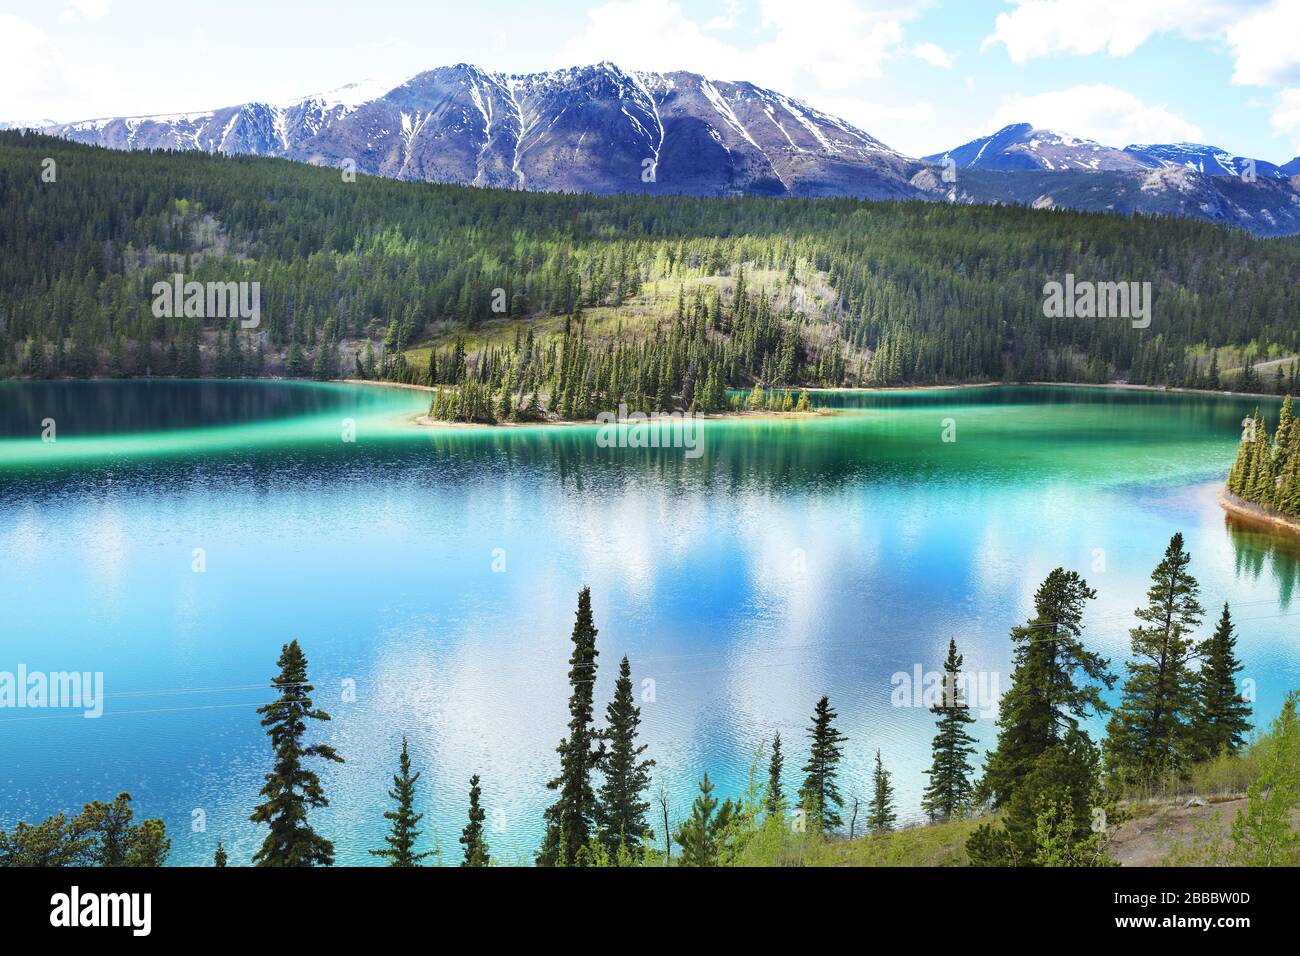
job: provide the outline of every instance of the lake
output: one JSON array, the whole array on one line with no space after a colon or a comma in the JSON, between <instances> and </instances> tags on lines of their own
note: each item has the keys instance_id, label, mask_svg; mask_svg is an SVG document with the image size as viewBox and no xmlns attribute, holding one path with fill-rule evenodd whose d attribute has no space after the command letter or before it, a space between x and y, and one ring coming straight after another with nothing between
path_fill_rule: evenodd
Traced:
<instances>
[{"instance_id":1,"label":"lake","mask_svg":"<svg viewBox=\"0 0 1300 956\"><path fill-rule=\"evenodd\" d=\"M257 716L282 643L297 637L308 656L318 702L334 719L312 731L336 746L348 763L321 769L331 806L313 817L346 864L368 864L386 829L387 792L403 733L421 776L421 808L447 862L457 862L470 774L481 773L491 852L506 863L531 859L565 727L569 641L578 588L591 585L600 653L596 701L602 717L620 656L628 654L642 698L643 736L680 819L706 769L724 794L738 795L761 741L781 731L791 789L806 755L804 731L819 695L829 694L848 739L841 790L864 797L876 748L893 775L902 818L916 819L935 719L923 706L896 706L903 676L938 671L951 637L991 697L1009 683L1009 628L1029 617L1034 587L1058 564L1079 570L1100 593L1086 617L1085 641L1122 669L1133 612L1172 533L1185 533L1210 627L1223 600L1232 602L1259 724L1277 714L1286 690L1300 687L1299 546L1266 534L1233 528L1214 500L1240 438L1240 420L1261 400L1107 389L1018 387L819 395L835 416L706 421L698 458L672 448L600 447L597 427L423 428L410 424L429 396L397 388L282 382L0 383L0 670L103 672L104 715L92 720L72 710L0 710L0 828L130 791L139 813L166 820L175 864L208 863L219 837L235 863L246 863L263 835L248 819L271 755ZM984 746L995 736L991 705L973 728Z\"/></svg>"}]
</instances>

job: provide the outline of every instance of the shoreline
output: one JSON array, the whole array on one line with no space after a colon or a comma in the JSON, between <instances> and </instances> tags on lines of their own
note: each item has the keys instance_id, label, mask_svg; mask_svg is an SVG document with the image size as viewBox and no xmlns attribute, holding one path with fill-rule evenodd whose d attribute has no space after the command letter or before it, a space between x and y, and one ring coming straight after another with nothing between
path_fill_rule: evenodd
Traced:
<instances>
[{"instance_id":1,"label":"shoreline","mask_svg":"<svg viewBox=\"0 0 1300 956\"><path fill-rule=\"evenodd\" d=\"M1276 513L1240 498L1223 488L1218 491L1217 500L1228 516L1252 525L1263 526L1261 530L1282 531L1300 537L1300 519Z\"/></svg>"},{"instance_id":2,"label":"shoreline","mask_svg":"<svg viewBox=\"0 0 1300 956\"><path fill-rule=\"evenodd\" d=\"M1087 383L1034 381L1025 383L983 382L955 384L911 386L789 387L788 391L803 391L810 393L885 394L899 392L956 391L1019 386L1056 388L1082 388L1247 398L1270 398L1281 400L1282 396L1266 393L1242 392L1122 383ZM426 412L405 419L409 424L423 428L464 428L559 427L602 424L594 420L549 419L530 422L456 422L433 419ZM811 412L737 411L714 413L700 413L701 418L709 420L771 419L796 419L838 415L845 410L820 408ZM363 379L349 378L333 380L343 384L396 388L433 393L438 390L433 386ZM1296 533L1300 533L1300 526L1295 526Z\"/></svg>"},{"instance_id":3,"label":"shoreline","mask_svg":"<svg viewBox=\"0 0 1300 956\"><path fill-rule=\"evenodd\" d=\"M446 421L432 418L425 412L406 419L411 424L427 428L479 428L483 429L537 427L599 426L606 424L595 420L546 419L539 421L519 422L507 421L492 423ZM770 419L803 419L837 415L842 409L815 409L808 412L786 411L735 411L716 413L696 413L699 419L707 420ZM343 379L338 381L345 384L400 388L431 393L436 391L435 387L409 383L401 383L359 379ZM609 424L637 424L624 421Z\"/></svg>"}]
</instances>

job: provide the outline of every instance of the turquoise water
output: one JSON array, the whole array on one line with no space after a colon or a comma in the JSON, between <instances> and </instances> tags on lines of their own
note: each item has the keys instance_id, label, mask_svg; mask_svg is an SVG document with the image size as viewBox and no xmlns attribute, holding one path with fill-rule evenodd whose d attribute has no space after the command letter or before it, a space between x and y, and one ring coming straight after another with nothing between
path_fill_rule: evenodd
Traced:
<instances>
[{"instance_id":1,"label":"turquoise water","mask_svg":"<svg viewBox=\"0 0 1300 956\"><path fill-rule=\"evenodd\" d=\"M348 760L322 771L332 805L316 816L343 863L368 864L385 828L386 792L403 732L422 777L422 809L448 860L454 860L470 774L482 774L492 851L506 861L527 859L536 845L566 714L568 639L578 587L591 585L601 652L597 697L603 710L621 654L646 688L643 733L680 817L703 770L736 794L759 742L780 730L792 778L805 756L802 733L817 697L830 693L847 736L844 791L863 795L876 747L894 774L902 816L915 818L934 722L924 707L892 705L896 674L938 670L950 636L990 688L1006 690L1010 627L1028 615L1033 588L1057 564L1080 570L1100 592L1088 616L1087 641L1121 665L1133 613L1171 533L1185 532L1207 608L1231 600L1262 721L1276 713L1286 690L1300 687L1300 547L1231 526L1214 500L1253 400L1074 388L1017 388L822 396L839 414L813 418L707 421L698 459L678 449L600 448L596 426L482 429L412 427L428 397L402 389L295 383L0 383L0 671L103 671L106 711L95 721L69 711L0 710L0 828L130 790L141 812L166 819L176 863L206 863L220 837L236 862L247 862L262 833L247 821L270 756L256 713L282 642L298 637L310 659L319 702L335 719L319 730ZM983 743L995 734L991 712L974 726ZM44 419L55 419L56 442L41 441Z\"/></svg>"}]
</instances>

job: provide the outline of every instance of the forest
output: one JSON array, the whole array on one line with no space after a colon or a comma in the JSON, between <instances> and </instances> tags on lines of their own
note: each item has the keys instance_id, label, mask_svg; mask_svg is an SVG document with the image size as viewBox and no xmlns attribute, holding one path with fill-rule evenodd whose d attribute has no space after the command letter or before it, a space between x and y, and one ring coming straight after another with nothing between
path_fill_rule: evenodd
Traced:
<instances>
[{"instance_id":1,"label":"forest","mask_svg":"<svg viewBox=\"0 0 1300 956\"><path fill-rule=\"evenodd\" d=\"M117 152L16 131L0 134L0 377L252 376L361 377L460 387L475 381L486 394L447 402L481 411L508 393L514 417L539 409L576 418L623 400L638 409L717 409L727 389L1026 381L1109 382L1283 392L1295 390L1300 342L1300 241L1262 239L1200 221L932 203L550 194L388 181L274 159L155 151ZM1097 281L1152 282L1153 322L1143 330L1124 320L1045 317L1043 286L1067 273ZM178 275L202 283L259 283L259 323L158 309L154 288Z\"/></svg>"},{"instance_id":2,"label":"forest","mask_svg":"<svg viewBox=\"0 0 1300 956\"><path fill-rule=\"evenodd\" d=\"M1228 477L1227 490L1233 495L1275 513L1295 518L1300 516L1300 425L1294 416L1292 397L1288 395L1282 403L1277 430L1270 436L1265 421L1258 410L1243 422L1243 432L1237 455Z\"/></svg>"}]
</instances>

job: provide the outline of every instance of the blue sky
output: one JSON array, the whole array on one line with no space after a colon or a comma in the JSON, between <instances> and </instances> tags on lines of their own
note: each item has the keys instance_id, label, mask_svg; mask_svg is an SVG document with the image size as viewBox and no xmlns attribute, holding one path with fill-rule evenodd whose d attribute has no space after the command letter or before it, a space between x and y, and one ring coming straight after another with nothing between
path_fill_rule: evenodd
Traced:
<instances>
[{"instance_id":1,"label":"blue sky","mask_svg":"<svg viewBox=\"0 0 1300 956\"><path fill-rule=\"evenodd\" d=\"M65 121L96 116L180 112L261 99L280 102L367 78L399 80L433 66L466 61L491 69L528 72L609 59L629 69L691 69L721 79L746 79L790 93L849 120L912 156L937 152L1021 119L1120 146L1133 142L1195 140L1280 163L1300 153L1300 0L720 0L509 0L318 2L161 2L157 0L0 0L0 119Z\"/></svg>"}]
</instances>

